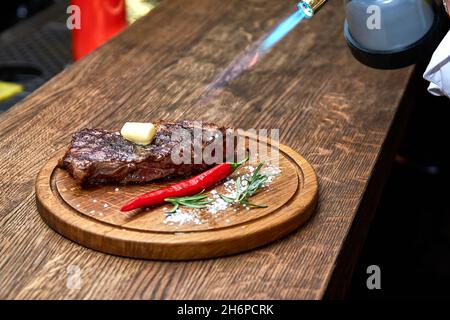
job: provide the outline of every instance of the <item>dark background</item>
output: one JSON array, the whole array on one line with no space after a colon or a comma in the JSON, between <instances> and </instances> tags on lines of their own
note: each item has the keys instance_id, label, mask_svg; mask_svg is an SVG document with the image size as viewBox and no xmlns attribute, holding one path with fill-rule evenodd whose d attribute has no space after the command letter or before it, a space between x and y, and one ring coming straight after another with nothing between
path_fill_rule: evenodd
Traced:
<instances>
[{"instance_id":1,"label":"dark background","mask_svg":"<svg viewBox=\"0 0 450 320\"><path fill-rule=\"evenodd\" d=\"M7 0L1 2L0 19L0 32L6 29L19 22L23 21L32 16L36 13L48 7L53 4L54 0Z\"/></svg>"},{"instance_id":2,"label":"dark background","mask_svg":"<svg viewBox=\"0 0 450 320\"><path fill-rule=\"evenodd\" d=\"M424 55L416 65L415 76L418 84L413 93L405 92L416 97L409 107L412 111L404 137L392 165L392 170L379 204L361 255L353 275L352 283L348 295L348 299L393 299L397 298L446 299L450 298L450 203L450 188L449 184L450 170L450 153L447 149L450 145L450 99L443 97L435 97L427 92L429 83L421 78L434 50L430 54ZM381 290L368 290L366 284L368 276L367 267L371 265L378 265L381 270ZM450 30L450 20L445 12L441 12L441 25L438 40L434 46L438 46L440 39Z\"/></svg>"}]
</instances>

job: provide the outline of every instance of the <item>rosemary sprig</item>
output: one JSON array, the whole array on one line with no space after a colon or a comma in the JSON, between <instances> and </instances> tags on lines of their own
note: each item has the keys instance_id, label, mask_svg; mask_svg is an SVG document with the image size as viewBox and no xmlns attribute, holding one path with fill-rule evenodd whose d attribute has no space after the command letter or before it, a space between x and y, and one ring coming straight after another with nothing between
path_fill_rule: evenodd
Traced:
<instances>
[{"instance_id":1,"label":"rosemary sprig","mask_svg":"<svg viewBox=\"0 0 450 320\"><path fill-rule=\"evenodd\" d=\"M208 204L212 202L212 200L206 198L209 196L203 194L205 190L204 190L199 193L193 196L179 197L167 198L163 200L170 203L174 206L173 207L168 213L173 213L177 211L177 210L180 206L184 206L190 208L199 209L207 207Z\"/></svg>"},{"instance_id":2,"label":"rosemary sprig","mask_svg":"<svg viewBox=\"0 0 450 320\"><path fill-rule=\"evenodd\" d=\"M260 173L263 163L260 163L253 173L251 177L243 180L247 182L245 186L243 186L240 176L236 180L236 192L234 197L229 197L219 194L220 197L225 201L231 204L238 204L250 206L260 208L264 208L268 206L264 205L260 205L249 202L248 198L252 196L259 190L264 187L264 185L268 178L268 176Z\"/></svg>"}]
</instances>

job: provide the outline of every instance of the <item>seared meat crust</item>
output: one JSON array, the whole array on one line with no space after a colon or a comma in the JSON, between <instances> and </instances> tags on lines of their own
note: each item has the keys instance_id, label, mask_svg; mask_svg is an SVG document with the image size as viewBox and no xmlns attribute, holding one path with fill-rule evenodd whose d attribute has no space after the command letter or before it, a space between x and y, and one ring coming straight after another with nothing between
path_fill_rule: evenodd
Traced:
<instances>
[{"instance_id":1,"label":"seared meat crust","mask_svg":"<svg viewBox=\"0 0 450 320\"><path fill-rule=\"evenodd\" d=\"M66 169L72 176L82 184L103 183L141 183L170 176L181 176L194 174L206 170L212 163L207 164L203 161L194 165L194 144L198 143L202 150L211 143L223 143L224 156L225 160L225 142L226 128L210 124L201 123L201 127L195 127L198 122L186 121L172 123L160 122L155 124L157 129L156 137L151 144L144 146L138 145L123 138L119 132L113 132L101 129L84 129L74 134L67 151L59 163L59 167ZM181 136L173 136L174 132L192 135L191 151L191 164L174 164L171 157L174 147L178 151L182 140ZM201 141L194 139L194 129L200 130L201 128L203 137ZM222 135L217 135L218 131Z\"/></svg>"}]
</instances>

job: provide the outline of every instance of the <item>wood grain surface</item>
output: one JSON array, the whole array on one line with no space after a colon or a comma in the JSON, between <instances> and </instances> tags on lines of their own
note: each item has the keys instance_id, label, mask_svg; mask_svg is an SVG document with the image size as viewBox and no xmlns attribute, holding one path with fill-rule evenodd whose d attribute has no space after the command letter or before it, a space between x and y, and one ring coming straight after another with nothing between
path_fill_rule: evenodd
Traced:
<instances>
[{"instance_id":1,"label":"wood grain surface","mask_svg":"<svg viewBox=\"0 0 450 320\"><path fill-rule=\"evenodd\" d=\"M251 197L251 203L266 204L267 208L232 207L212 213L205 209L189 215L195 217L196 221L178 222L167 216L163 209L167 210L171 207L168 203L126 213L120 211L120 206L145 192L159 189L175 183L176 179L165 179L152 183L137 185L99 185L82 188L66 171L55 167L66 151L66 147L55 154L41 169L36 180L36 198L39 212L46 223L62 235L84 246L103 252L127 257L160 260L185 260L202 259L229 255L253 249L279 239L295 230L309 219L317 204L318 187L316 176L312 167L306 160L293 150L283 145L279 145L279 149L269 145L274 155L258 155L253 161L240 167L230 176L234 179L245 174L251 174L251 169L263 163L262 171L276 168L280 170L279 174L272 176L272 183ZM205 194L212 198L211 189L221 194L227 193L223 183L206 190ZM258 143L257 139L247 138L254 141Z\"/></svg>"},{"instance_id":2,"label":"wood grain surface","mask_svg":"<svg viewBox=\"0 0 450 320\"><path fill-rule=\"evenodd\" d=\"M293 10L293 1L248 0L166 0L147 16L92 54L73 65L0 117L0 170L1 182L0 205L0 298L13 299L84 299L95 298L160 299L179 298L322 299L338 263L348 263L338 258L343 249L371 176L379 174L375 169L413 68L390 71L369 69L353 59L342 36L343 8L340 1L330 1L318 15L297 27L257 65L234 80L211 100L194 106L204 89L234 58ZM80 246L55 233L40 218L35 205L34 181L39 169L55 152L68 143L71 133L84 127L119 128L123 122L144 119L200 119L240 128L280 128L280 141L306 157L317 172L320 188L319 210L303 228L284 239L254 251L230 257L191 262L159 262L130 259L107 255ZM78 266L83 274L80 290L66 287L69 266Z\"/></svg>"}]
</instances>

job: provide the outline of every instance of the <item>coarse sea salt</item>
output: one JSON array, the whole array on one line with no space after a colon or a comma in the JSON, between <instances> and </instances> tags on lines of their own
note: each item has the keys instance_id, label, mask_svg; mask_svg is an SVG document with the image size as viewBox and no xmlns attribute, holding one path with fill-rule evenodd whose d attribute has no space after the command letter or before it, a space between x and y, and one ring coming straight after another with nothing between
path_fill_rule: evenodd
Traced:
<instances>
[{"instance_id":1,"label":"coarse sea salt","mask_svg":"<svg viewBox=\"0 0 450 320\"><path fill-rule=\"evenodd\" d=\"M215 214L220 211L226 210L226 209L229 205L227 202L222 199L223 198L218 197L213 200L207 208L208 212L214 214Z\"/></svg>"},{"instance_id":2,"label":"coarse sea salt","mask_svg":"<svg viewBox=\"0 0 450 320\"><path fill-rule=\"evenodd\" d=\"M200 224L201 224L201 220L198 218L194 212L189 212L179 209L174 212L166 216L165 220L164 218L164 223L169 225L176 224L181 225L189 223Z\"/></svg>"},{"instance_id":3,"label":"coarse sea salt","mask_svg":"<svg viewBox=\"0 0 450 320\"><path fill-rule=\"evenodd\" d=\"M212 216L217 217L219 213L225 212L234 205L227 202L221 198L217 190L214 189L210 191L210 197L207 199L211 201L206 208L201 210L195 209L180 208L173 213L168 214L162 223L172 225L197 224L203 224L202 220L199 215L201 212L208 213ZM268 187L281 172L279 167L269 163L268 163L261 169L261 173L268 177L266 182L263 186ZM235 179L228 177L223 184L223 191L219 192L226 197L232 198L236 197L236 191L237 187ZM241 179L241 188L244 189L248 186L248 180L256 169L256 167L249 165L241 169L243 173L237 172ZM252 209L244 204L242 207L246 210ZM168 208L164 207L162 211L167 212ZM235 206L232 211L237 213L237 209ZM225 219L226 223L230 223L230 219Z\"/></svg>"}]
</instances>

